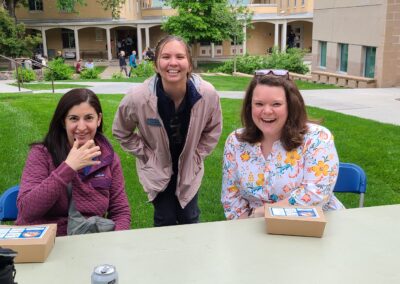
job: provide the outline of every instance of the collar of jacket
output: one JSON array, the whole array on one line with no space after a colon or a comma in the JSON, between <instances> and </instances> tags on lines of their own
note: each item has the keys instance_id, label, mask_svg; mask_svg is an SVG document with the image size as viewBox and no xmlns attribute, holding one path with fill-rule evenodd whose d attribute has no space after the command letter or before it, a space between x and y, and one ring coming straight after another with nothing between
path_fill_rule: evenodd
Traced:
<instances>
[{"instance_id":1,"label":"collar of jacket","mask_svg":"<svg viewBox=\"0 0 400 284\"><path fill-rule=\"evenodd\" d=\"M97 133L94 139L96 144L96 145L100 146L101 151L101 155L100 157L101 163L98 165L91 166L88 172L84 173L85 172L80 172L79 175L82 180L86 179L89 176L100 169L112 164L114 157L114 151L111 145L108 141L102 134L98 133Z\"/></svg>"},{"instance_id":2,"label":"collar of jacket","mask_svg":"<svg viewBox=\"0 0 400 284\"><path fill-rule=\"evenodd\" d=\"M187 99L189 103L191 108L193 107L198 100L202 98L201 94L199 93L197 88L195 86L193 81L189 80L187 83L187 89L186 93L187 95ZM156 93L155 91L156 96L160 99L165 96L169 102L171 100L168 96L164 90L160 79L159 79L155 81L156 85Z\"/></svg>"},{"instance_id":3,"label":"collar of jacket","mask_svg":"<svg viewBox=\"0 0 400 284\"><path fill-rule=\"evenodd\" d=\"M157 87L157 83L160 78L158 74L156 74L147 80L150 94L151 95L155 95L156 93ZM194 101L196 101L202 97L200 93L200 88L201 78L200 76L196 74L192 74L189 79L192 84L194 87L199 97ZM150 96L147 98L150 99ZM192 93L194 92L189 92Z\"/></svg>"}]
</instances>

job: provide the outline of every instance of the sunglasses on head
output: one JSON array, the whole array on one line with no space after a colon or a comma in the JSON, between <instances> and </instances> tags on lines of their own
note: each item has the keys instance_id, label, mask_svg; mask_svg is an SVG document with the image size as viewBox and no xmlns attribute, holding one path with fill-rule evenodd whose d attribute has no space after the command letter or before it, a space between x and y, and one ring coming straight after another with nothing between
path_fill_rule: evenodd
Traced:
<instances>
[{"instance_id":1,"label":"sunglasses on head","mask_svg":"<svg viewBox=\"0 0 400 284\"><path fill-rule=\"evenodd\" d=\"M288 70L278 69L265 69L261 70L257 70L255 71L255 75L256 77L261 76L266 76L270 75L275 76L282 76L287 78L288 80L289 78L289 72Z\"/></svg>"}]
</instances>

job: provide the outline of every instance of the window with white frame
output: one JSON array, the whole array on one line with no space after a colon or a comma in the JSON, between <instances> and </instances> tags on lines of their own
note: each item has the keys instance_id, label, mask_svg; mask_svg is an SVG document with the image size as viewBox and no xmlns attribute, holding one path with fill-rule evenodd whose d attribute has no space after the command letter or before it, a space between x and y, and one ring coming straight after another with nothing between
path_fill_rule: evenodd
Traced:
<instances>
[{"instance_id":1,"label":"window with white frame","mask_svg":"<svg viewBox=\"0 0 400 284\"><path fill-rule=\"evenodd\" d=\"M302 7L306 6L305 5L305 0L302 0L301 3Z\"/></svg>"},{"instance_id":2,"label":"window with white frame","mask_svg":"<svg viewBox=\"0 0 400 284\"><path fill-rule=\"evenodd\" d=\"M376 51L376 47L364 47L365 51L364 75L365 77L374 78L375 76L375 71Z\"/></svg>"},{"instance_id":3,"label":"window with white frame","mask_svg":"<svg viewBox=\"0 0 400 284\"><path fill-rule=\"evenodd\" d=\"M348 44L339 43L339 71L343 72L347 72L348 64Z\"/></svg>"},{"instance_id":4,"label":"window with white frame","mask_svg":"<svg viewBox=\"0 0 400 284\"><path fill-rule=\"evenodd\" d=\"M319 62L320 67L326 67L327 50L327 42L325 41L320 41L319 44L320 58Z\"/></svg>"},{"instance_id":5,"label":"window with white frame","mask_svg":"<svg viewBox=\"0 0 400 284\"><path fill-rule=\"evenodd\" d=\"M95 35L96 41L103 41L104 39L104 32L106 31L100 28L95 28Z\"/></svg>"},{"instance_id":6,"label":"window with white frame","mask_svg":"<svg viewBox=\"0 0 400 284\"><path fill-rule=\"evenodd\" d=\"M43 1L41 0L29 0L28 2L29 10L32 11L43 11Z\"/></svg>"}]
</instances>

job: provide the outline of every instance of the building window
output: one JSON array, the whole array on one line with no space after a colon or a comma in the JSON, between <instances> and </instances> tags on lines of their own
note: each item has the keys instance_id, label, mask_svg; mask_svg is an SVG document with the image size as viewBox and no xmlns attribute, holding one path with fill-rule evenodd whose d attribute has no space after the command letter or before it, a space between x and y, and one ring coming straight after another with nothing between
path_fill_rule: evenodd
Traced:
<instances>
[{"instance_id":1,"label":"building window","mask_svg":"<svg viewBox=\"0 0 400 284\"><path fill-rule=\"evenodd\" d=\"M287 7L290 7L290 0L287 0Z\"/></svg>"},{"instance_id":2,"label":"building window","mask_svg":"<svg viewBox=\"0 0 400 284\"><path fill-rule=\"evenodd\" d=\"M43 11L43 1L41 0L29 0L28 5L29 3L29 10L32 11Z\"/></svg>"},{"instance_id":3,"label":"building window","mask_svg":"<svg viewBox=\"0 0 400 284\"><path fill-rule=\"evenodd\" d=\"M302 7L306 6L305 5L305 0L302 0L301 3Z\"/></svg>"},{"instance_id":4,"label":"building window","mask_svg":"<svg viewBox=\"0 0 400 284\"><path fill-rule=\"evenodd\" d=\"M294 0L294 7L297 7L297 0Z\"/></svg>"},{"instance_id":5,"label":"building window","mask_svg":"<svg viewBox=\"0 0 400 284\"><path fill-rule=\"evenodd\" d=\"M320 41L320 67L326 67L327 48L327 42L324 41Z\"/></svg>"},{"instance_id":6,"label":"building window","mask_svg":"<svg viewBox=\"0 0 400 284\"><path fill-rule=\"evenodd\" d=\"M103 32L104 30L99 28L95 28L95 33L96 41L103 41L104 39L104 32Z\"/></svg>"},{"instance_id":7,"label":"building window","mask_svg":"<svg viewBox=\"0 0 400 284\"><path fill-rule=\"evenodd\" d=\"M375 76L375 67L376 51L376 47L365 47L365 66L364 75L365 77L374 78Z\"/></svg>"},{"instance_id":8,"label":"building window","mask_svg":"<svg viewBox=\"0 0 400 284\"><path fill-rule=\"evenodd\" d=\"M339 66L339 71L343 72L347 72L348 64L348 44L339 44L340 59Z\"/></svg>"},{"instance_id":9,"label":"building window","mask_svg":"<svg viewBox=\"0 0 400 284\"><path fill-rule=\"evenodd\" d=\"M75 44L74 31L72 30L66 29L62 29L61 35L62 33L62 38L63 48L75 48Z\"/></svg>"}]
</instances>

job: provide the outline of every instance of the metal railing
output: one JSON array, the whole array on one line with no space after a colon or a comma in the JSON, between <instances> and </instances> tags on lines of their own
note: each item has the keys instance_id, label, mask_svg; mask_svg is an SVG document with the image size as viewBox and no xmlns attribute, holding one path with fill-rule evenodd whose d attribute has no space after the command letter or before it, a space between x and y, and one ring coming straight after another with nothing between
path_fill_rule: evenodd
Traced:
<instances>
[{"instance_id":1,"label":"metal railing","mask_svg":"<svg viewBox=\"0 0 400 284\"><path fill-rule=\"evenodd\" d=\"M21 74L21 82L20 81L18 66L19 66L22 68L24 68L24 62L20 62L17 60L0 54L0 58L1 57L7 60L16 64L16 74L18 86L18 90L21 91L21 84L22 83L23 86L23 77ZM29 59L32 63L32 66L36 66L42 68L40 69L46 68L50 70L52 72L54 72L54 70L46 65L43 65L42 63L35 60L29 58ZM54 79L52 74L51 78L52 84L52 93L54 93Z\"/></svg>"}]
</instances>

